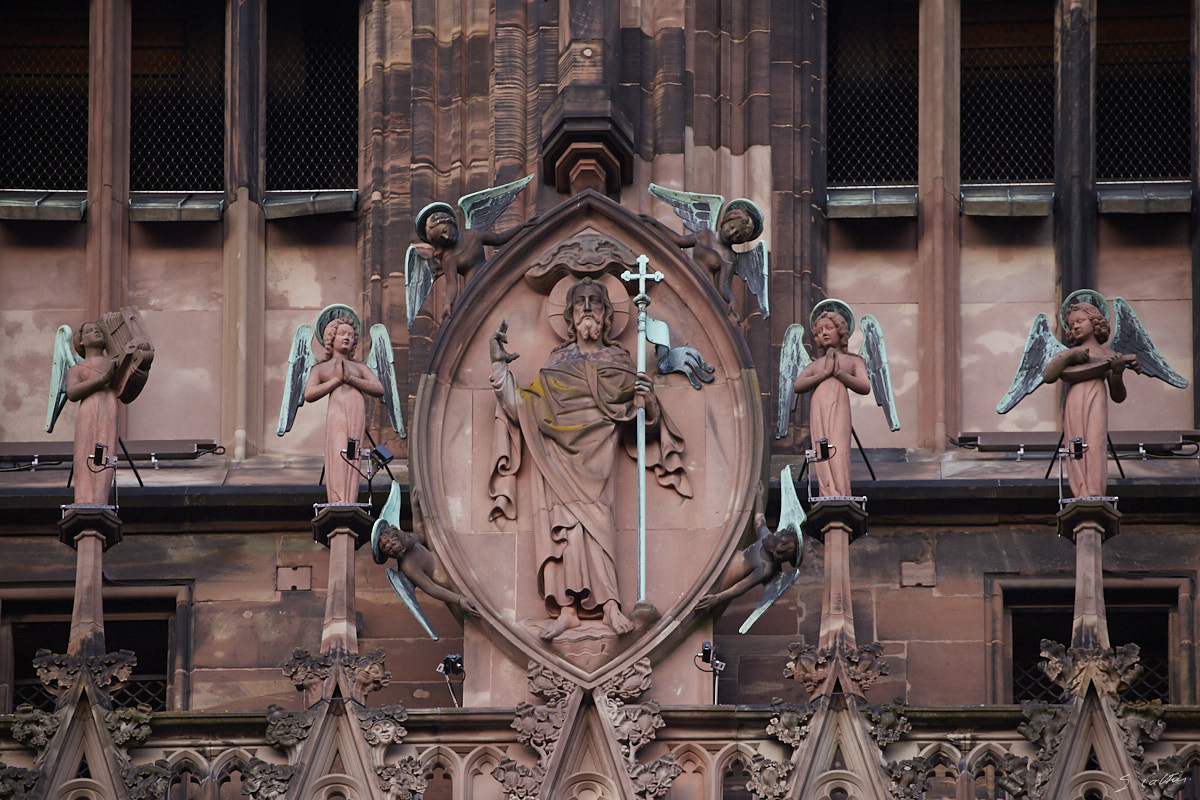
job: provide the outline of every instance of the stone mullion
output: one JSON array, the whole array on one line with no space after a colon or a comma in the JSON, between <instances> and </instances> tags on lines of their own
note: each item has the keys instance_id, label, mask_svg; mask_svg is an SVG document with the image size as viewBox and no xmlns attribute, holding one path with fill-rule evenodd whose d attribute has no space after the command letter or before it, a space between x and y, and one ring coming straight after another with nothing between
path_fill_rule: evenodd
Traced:
<instances>
[{"instance_id":1,"label":"stone mullion","mask_svg":"<svg viewBox=\"0 0 1200 800\"><path fill-rule=\"evenodd\" d=\"M947 437L958 433L961 416L960 305L959 128L959 63L960 21L958 0L928 0L920 5L918 217L918 369L919 375L917 433L920 447L938 451L945 449Z\"/></svg>"},{"instance_id":2,"label":"stone mullion","mask_svg":"<svg viewBox=\"0 0 1200 800\"><path fill-rule=\"evenodd\" d=\"M126 303L129 265L129 169L131 22L131 0L92 0L90 8L88 161L86 262L87 266L87 319L93 319Z\"/></svg>"},{"instance_id":3,"label":"stone mullion","mask_svg":"<svg viewBox=\"0 0 1200 800\"><path fill-rule=\"evenodd\" d=\"M266 12L264 0L240 0L231 3L227 20L226 73L226 211L223 217L223 246L221 428L221 438L237 461L255 454L261 448L264 431L264 385L266 286L266 228L262 205L264 181L265 57Z\"/></svg>"},{"instance_id":4,"label":"stone mullion","mask_svg":"<svg viewBox=\"0 0 1200 800\"><path fill-rule=\"evenodd\" d=\"M1094 287L1097 244L1097 206L1094 165L1095 139L1094 115L1095 53L1095 0L1058 0L1055 31L1056 45L1055 154L1055 216L1056 258L1062 298L1077 289Z\"/></svg>"}]
</instances>

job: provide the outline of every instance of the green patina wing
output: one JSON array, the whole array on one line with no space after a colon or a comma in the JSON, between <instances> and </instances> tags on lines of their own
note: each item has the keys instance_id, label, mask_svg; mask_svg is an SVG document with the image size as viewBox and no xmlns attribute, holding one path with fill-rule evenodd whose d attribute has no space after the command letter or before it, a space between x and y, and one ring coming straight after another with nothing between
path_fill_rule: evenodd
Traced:
<instances>
[{"instance_id":1,"label":"green patina wing","mask_svg":"<svg viewBox=\"0 0 1200 800\"><path fill-rule=\"evenodd\" d=\"M388 412L390 425L403 438L407 438L403 419L402 402L394 367L394 356L389 334L383 325L378 323L371 326L369 333L371 342L371 347L366 360L367 365L380 381L384 390L381 400Z\"/></svg>"},{"instance_id":2,"label":"green patina wing","mask_svg":"<svg viewBox=\"0 0 1200 800\"><path fill-rule=\"evenodd\" d=\"M1187 380L1178 374L1168 363L1156 347L1130 305L1122 297L1116 297L1113 303L1115 318L1112 335L1109 346L1117 352L1136 356L1143 374L1160 379L1177 388L1185 388L1189 385Z\"/></svg>"},{"instance_id":3,"label":"green patina wing","mask_svg":"<svg viewBox=\"0 0 1200 800\"><path fill-rule=\"evenodd\" d=\"M530 175L516 181L465 195L457 202L464 215L465 228L469 230L486 230L497 220L534 176Z\"/></svg>"},{"instance_id":4,"label":"green patina wing","mask_svg":"<svg viewBox=\"0 0 1200 800\"><path fill-rule=\"evenodd\" d=\"M51 433L67 401L66 382L68 370L82 360L74 351L72 342L73 332L68 325L58 327L53 348L51 379L50 384L47 417L45 428L46 432Z\"/></svg>"},{"instance_id":5,"label":"green patina wing","mask_svg":"<svg viewBox=\"0 0 1200 800\"><path fill-rule=\"evenodd\" d=\"M1028 336L1020 364L1007 393L997 406L997 412L1001 414L1007 413L1023 399L1044 383L1043 373L1052 358L1059 352L1066 349L1053 335L1047 315L1039 314L1035 319Z\"/></svg>"},{"instance_id":6,"label":"green patina wing","mask_svg":"<svg viewBox=\"0 0 1200 800\"><path fill-rule=\"evenodd\" d=\"M864 359L872 391L877 404L882 407L891 431L897 431L901 427L895 400L885 342L880 324L872 315L864 315L859 321L859 327L863 337L863 342L859 353Z\"/></svg>"},{"instance_id":7,"label":"green patina wing","mask_svg":"<svg viewBox=\"0 0 1200 800\"><path fill-rule=\"evenodd\" d=\"M800 503L792 477L790 464L783 469L780 477L781 497L781 511L778 531L791 530L797 537L797 547L794 566L798 566L801 560L803 551L803 542L802 525L806 519L806 515ZM793 569L787 572L781 572L766 584L763 598L739 628L739 634L746 634L757 621L798 579L800 574L799 569Z\"/></svg>"},{"instance_id":8,"label":"green patina wing","mask_svg":"<svg viewBox=\"0 0 1200 800\"><path fill-rule=\"evenodd\" d=\"M768 294L769 272L769 258L768 249L765 242L760 241L756 246L745 252L736 254L735 271L746 282L747 286L756 299L763 318L769 317L769 301Z\"/></svg>"},{"instance_id":9,"label":"green patina wing","mask_svg":"<svg viewBox=\"0 0 1200 800\"><path fill-rule=\"evenodd\" d=\"M410 329L429 295L436 275L437 266L433 259L423 255L416 246L410 245L406 251L405 262L405 289L407 313L407 327Z\"/></svg>"},{"instance_id":10,"label":"green patina wing","mask_svg":"<svg viewBox=\"0 0 1200 800\"><path fill-rule=\"evenodd\" d=\"M775 438L781 438L787 434L790 418L795 406L797 396L793 387L795 379L812 361L803 343L804 330L801 324L793 323L786 329L782 343L778 374L777 411L777 427Z\"/></svg>"},{"instance_id":11,"label":"green patina wing","mask_svg":"<svg viewBox=\"0 0 1200 800\"><path fill-rule=\"evenodd\" d=\"M649 193L671 206L677 216L683 221L685 228L694 233L704 230L716 232L724 202L723 196L673 190L650 183Z\"/></svg>"},{"instance_id":12,"label":"green patina wing","mask_svg":"<svg viewBox=\"0 0 1200 800\"><path fill-rule=\"evenodd\" d=\"M285 379L283 396L277 430L277 435L282 436L292 429L298 408L304 403L304 392L311 368L316 362L311 345L314 334L314 328L306 323L298 327L293 340Z\"/></svg>"}]
</instances>

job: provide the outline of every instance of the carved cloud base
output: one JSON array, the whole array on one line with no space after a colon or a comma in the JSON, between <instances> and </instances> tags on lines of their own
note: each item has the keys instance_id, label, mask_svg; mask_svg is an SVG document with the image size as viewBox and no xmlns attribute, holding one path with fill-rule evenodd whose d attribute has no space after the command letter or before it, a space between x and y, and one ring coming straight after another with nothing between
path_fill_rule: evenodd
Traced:
<instances>
[{"instance_id":1,"label":"carved cloud base","mask_svg":"<svg viewBox=\"0 0 1200 800\"><path fill-rule=\"evenodd\" d=\"M548 643L550 649L570 662L579 666L586 671L594 670L611 659L621 648L618 635L607 625L599 621L592 620L581 622L580 626L563 632ZM556 619L524 619L521 624L538 638L555 623Z\"/></svg>"}]
</instances>

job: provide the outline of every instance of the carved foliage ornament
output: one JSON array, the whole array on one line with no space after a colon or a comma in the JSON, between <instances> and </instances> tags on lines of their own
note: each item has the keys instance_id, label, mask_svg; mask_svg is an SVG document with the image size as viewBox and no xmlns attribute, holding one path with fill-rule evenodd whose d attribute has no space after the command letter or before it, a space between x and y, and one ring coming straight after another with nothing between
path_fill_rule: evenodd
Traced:
<instances>
[{"instance_id":1,"label":"carved foliage ornament","mask_svg":"<svg viewBox=\"0 0 1200 800\"><path fill-rule=\"evenodd\" d=\"M386 651L380 649L361 655L339 650L318 654L314 654L305 649L295 648L291 659L283 667L284 675L288 677L298 691L306 692L306 699L311 696L319 697L319 691L324 683L333 673L335 667L345 671L350 681L355 699L360 701L368 694L381 689L390 684L390 673L385 668Z\"/></svg>"},{"instance_id":2,"label":"carved foliage ornament","mask_svg":"<svg viewBox=\"0 0 1200 800\"><path fill-rule=\"evenodd\" d=\"M865 706L862 710L864 715L871 724L868 732L880 748L884 747L899 740L903 735L911 730L911 724L902 712L904 707L889 703L883 703L874 705Z\"/></svg>"},{"instance_id":3,"label":"carved foliage ornament","mask_svg":"<svg viewBox=\"0 0 1200 800\"><path fill-rule=\"evenodd\" d=\"M296 771L294 767L287 765L270 764L254 757L250 762L242 777L242 785L243 793L251 800L275 800L285 794L289 784Z\"/></svg>"},{"instance_id":4,"label":"carved foliage ornament","mask_svg":"<svg viewBox=\"0 0 1200 800\"><path fill-rule=\"evenodd\" d=\"M398 800L411 800L415 797L420 797L428 787L424 769L415 757L409 756L394 764L380 766L376 768L380 788Z\"/></svg>"},{"instance_id":5,"label":"carved foliage ornament","mask_svg":"<svg viewBox=\"0 0 1200 800\"><path fill-rule=\"evenodd\" d=\"M400 743L407 734L407 730L401 724L407 720L407 710L401 702L393 705L372 709L361 709L357 715L364 738L371 747L384 747Z\"/></svg>"},{"instance_id":6,"label":"carved foliage ornament","mask_svg":"<svg viewBox=\"0 0 1200 800\"><path fill-rule=\"evenodd\" d=\"M137 661L133 652L126 650L83 659L67 654L57 654L45 649L37 651L33 663L40 681L51 694L57 697L62 695L78 684L81 674L85 670L89 673L96 688L107 692L121 687L128 679Z\"/></svg>"},{"instance_id":7,"label":"carved foliage ornament","mask_svg":"<svg viewBox=\"0 0 1200 800\"><path fill-rule=\"evenodd\" d=\"M527 668L528 687L531 694L543 697L547 702L541 706L521 702L511 726L517 732L519 741L534 750L538 756L538 762L533 768L520 764L509 758L504 759L493 769L491 776L501 783L509 800L524 800L538 796L548 763L561 736L567 713L567 701L577 689L576 685L553 670L535 661L530 661Z\"/></svg>"},{"instance_id":8,"label":"carved foliage ornament","mask_svg":"<svg viewBox=\"0 0 1200 800\"><path fill-rule=\"evenodd\" d=\"M535 800L538 796L544 775L540 767L531 769L527 766L519 764L510 758L503 758L491 772L491 776L501 783L506 796L511 800Z\"/></svg>"},{"instance_id":9,"label":"carved foliage ornament","mask_svg":"<svg viewBox=\"0 0 1200 800\"><path fill-rule=\"evenodd\" d=\"M152 763L125 767L121 771L122 780L129 792L129 800L158 800L166 796L167 789L171 776L168 762L164 759L160 759Z\"/></svg>"},{"instance_id":10,"label":"carved foliage ornament","mask_svg":"<svg viewBox=\"0 0 1200 800\"><path fill-rule=\"evenodd\" d=\"M657 730L665 726L658 704L653 701L640 704L627 704L626 701L635 699L651 687L651 666L648 658L643 658L609 679L596 691L597 705L607 713L616 733L620 750L626 762L626 769L639 795L647 800L666 794L675 779L682 771L672 753L645 764L637 762L637 754L640 748L654 739Z\"/></svg>"},{"instance_id":11,"label":"carved foliage ornament","mask_svg":"<svg viewBox=\"0 0 1200 800\"><path fill-rule=\"evenodd\" d=\"M150 735L151 706L144 704L139 704L134 708L121 708L106 712L104 716L104 722L116 745L123 749L141 746Z\"/></svg>"},{"instance_id":12,"label":"carved foliage ornament","mask_svg":"<svg viewBox=\"0 0 1200 800\"><path fill-rule=\"evenodd\" d=\"M749 766L750 779L747 783L747 788L758 800L781 800L788 792L790 776L794 765L789 761L781 762L766 758L762 753L754 753Z\"/></svg>"},{"instance_id":13,"label":"carved foliage ornament","mask_svg":"<svg viewBox=\"0 0 1200 800\"><path fill-rule=\"evenodd\" d=\"M0 798L7 800L24 800L30 796L39 778L39 773L28 769L8 766L0 762Z\"/></svg>"},{"instance_id":14,"label":"carved foliage ornament","mask_svg":"<svg viewBox=\"0 0 1200 800\"><path fill-rule=\"evenodd\" d=\"M1067 693L1082 696L1089 681L1095 684L1098 691L1102 696L1114 697L1137 681L1144 669L1139 663L1139 646L1131 643L1115 649L1104 650L1097 648L1069 648L1059 643L1044 639L1041 643L1041 655L1048 660L1039 662L1039 666L1050 679Z\"/></svg>"},{"instance_id":15,"label":"carved foliage ornament","mask_svg":"<svg viewBox=\"0 0 1200 800\"><path fill-rule=\"evenodd\" d=\"M267 743L280 750L289 751L295 749L309 734L316 717L315 710L294 711L286 710L279 706L273 704L268 706L266 738Z\"/></svg>"},{"instance_id":16,"label":"carved foliage ornament","mask_svg":"<svg viewBox=\"0 0 1200 800\"><path fill-rule=\"evenodd\" d=\"M889 779L889 790L893 797L899 800L919 800L930 787L929 778L929 766L925 758L921 757L914 758L888 763L885 768Z\"/></svg>"},{"instance_id":17,"label":"carved foliage ornament","mask_svg":"<svg viewBox=\"0 0 1200 800\"><path fill-rule=\"evenodd\" d=\"M31 747L40 752L46 748L58 729L61 721L61 715L48 713L27 703L19 705L15 711L11 735L14 740L26 746Z\"/></svg>"},{"instance_id":18,"label":"carved foliage ornament","mask_svg":"<svg viewBox=\"0 0 1200 800\"><path fill-rule=\"evenodd\" d=\"M883 646L879 643L873 643L853 649L839 647L819 649L815 646L796 642L789 645L790 656L784 667L784 677L799 680L810 694L816 690L829 675L836 663L840 661L844 666L847 677L863 690L869 688L878 677L889 674L890 667L882 657Z\"/></svg>"},{"instance_id":19,"label":"carved foliage ornament","mask_svg":"<svg viewBox=\"0 0 1200 800\"><path fill-rule=\"evenodd\" d=\"M789 704L777 698L772 703L774 711L765 732L787 746L797 747L809 733L808 723L819 706L826 701L825 698L818 698L811 702L803 705Z\"/></svg>"},{"instance_id":20,"label":"carved foliage ornament","mask_svg":"<svg viewBox=\"0 0 1200 800\"><path fill-rule=\"evenodd\" d=\"M1006 754L998 782L1010 796L1026 796L1035 800L1039 800L1042 796L1063 739L1062 731L1069 717L1069 707L1061 704L1049 704L1026 701L1021 705L1026 721L1017 726L1017 732L1038 748L1034 758L1019 757L1011 753Z\"/></svg>"}]
</instances>

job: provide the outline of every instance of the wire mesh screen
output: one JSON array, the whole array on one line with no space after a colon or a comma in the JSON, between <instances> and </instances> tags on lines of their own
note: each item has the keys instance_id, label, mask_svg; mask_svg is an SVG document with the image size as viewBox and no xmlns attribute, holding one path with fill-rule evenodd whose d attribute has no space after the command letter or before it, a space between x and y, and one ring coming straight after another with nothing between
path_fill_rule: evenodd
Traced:
<instances>
[{"instance_id":1,"label":"wire mesh screen","mask_svg":"<svg viewBox=\"0 0 1200 800\"><path fill-rule=\"evenodd\" d=\"M223 4L218 0L169 0L136 0L133 5L132 44L130 163L130 187L132 191L219 191L223 190L224 104Z\"/></svg>"},{"instance_id":2,"label":"wire mesh screen","mask_svg":"<svg viewBox=\"0 0 1200 800\"><path fill-rule=\"evenodd\" d=\"M1126 702L1170 701L1170 675L1167 655L1169 648L1168 642L1169 608L1153 606L1123 607L1113 604L1106 609L1110 638L1115 648L1132 641L1140 645L1139 662L1143 668L1140 678L1119 695ZM1040 653L1040 641L1044 637L1064 644L1070 642L1073 612L1071 605L1038 607L1012 610L1012 690L1014 704L1029 700L1040 702L1060 702L1063 691L1047 677L1038 664L1044 660Z\"/></svg>"},{"instance_id":3,"label":"wire mesh screen","mask_svg":"<svg viewBox=\"0 0 1200 800\"><path fill-rule=\"evenodd\" d=\"M268 190L351 189L357 187L357 5L352 2L309 2L272 2L268 7L266 157L266 185Z\"/></svg>"},{"instance_id":4,"label":"wire mesh screen","mask_svg":"<svg viewBox=\"0 0 1200 800\"><path fill-rule=\"evenodd\" d=\"M1190 140L1192 109L1190 82L1189 17L1186 4L1180 14L1162 18L1134 20L1104 17L1102 4L1098 21L1096 100L1096 175L1099 180L1187 179L1191 170ZM1144 31L1147 24L1162 36L1154 41L1123 41L1116 39L1131 31Z\"/></svg>"},{"instance_id":5,"label":"wire mesh screen","mask_svg":"<svg viewBox=\"0 0 1200 800\"><path fill-rule=\"evenodd\" d=\"M917 4L908 0L850 0L829 4L828 79L827 97L828 181L829 186L916 184L917 177L918 129L918 93Z\"/></svg>"},{"instance_id":6,"label":"wire mesh screen","mask_svg":"<svg viewBox=\"0 0 1200 800\"><path fill-rule=\"evenodd\" d=\"M87 182L88 111L88 2L6 3L0 6L0 189L64 190L85 191Z\"/></svg>"},{"instance_id":7,"label":"wire mesh screen","mask_svg":"<svg viewBox=\"0 0 1200 800\"><path fill-rule=\"evenodd\" d=\"M963 182L992 183L1046 182L1054 179L1054 26L1052 0L998 3L993 0L964 0L962 11L961 86L961 177Z\"/></svg>"},{"instance_id":8,"label":"wire mesh screen","mask_svg":"<svg viewBox=\"0 0 1200 800\"><path fill-rule=\"evenodd\" d=\"M135 677L111 694L114 707L134 707L143 703L150 706L153 711L167 711L167 683L166 676L149 676L147 677ZM38 680L22 680L15 682L13 694L13 708L27 703L39 710L52 713L55 709L56 699Z\"/></svg>"}]
</instances>

